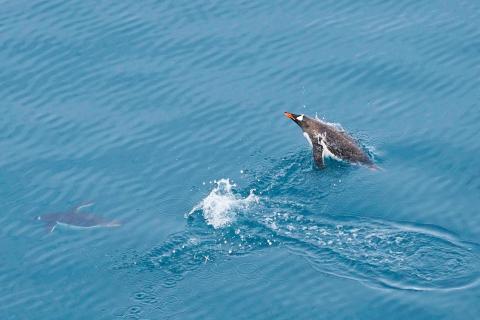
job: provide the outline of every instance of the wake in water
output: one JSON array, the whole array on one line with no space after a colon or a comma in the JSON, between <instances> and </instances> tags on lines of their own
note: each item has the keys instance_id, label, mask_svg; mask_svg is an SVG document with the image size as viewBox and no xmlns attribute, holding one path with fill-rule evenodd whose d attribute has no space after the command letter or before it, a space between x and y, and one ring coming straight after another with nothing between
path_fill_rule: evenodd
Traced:
<instances>
[{"instance_id":1,"label":"wake in water","mask_svg":"<svg viewBox=\"0 0 480 320\"><path fill-rule=\"evenodd\" d=\"M476 245L462 242L446 232L421 226L395 223L384 221L348 217L338 218L317 217L296 213L295 204L255 195L253 191L243 193L235 190L233 184L227 179L218 180L213 190L188 214L188 230L182 233L174 235L161 246L126 263L122 267L135 267L164 273L165 285L172 286L189 272L210 262L247 254L273 246L284 246L296 254L307 258L315 269L321 272L357 280L370 285L402 289L423 290L436 290L461 288L475 284L479 276L478 267L480 260Z\"/></svg>"}]
</instances>

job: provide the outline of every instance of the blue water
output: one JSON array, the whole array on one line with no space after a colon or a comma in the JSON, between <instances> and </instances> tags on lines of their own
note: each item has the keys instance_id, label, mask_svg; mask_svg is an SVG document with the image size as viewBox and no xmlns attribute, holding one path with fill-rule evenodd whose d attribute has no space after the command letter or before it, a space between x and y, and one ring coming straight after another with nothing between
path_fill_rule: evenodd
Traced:
<instances>
[{"instance_id":1,"label":"blue water","mask_svg":"<svg viewBox=\"0 0 480 320\"><path fill-rule=\"evenodd\" d=\"M2 112L0 119L0 196L2 213L0 217L0 319L475 319L480 312L480 196L480 135L480 4L476 1L284 1L274 4L269 1L15 1L0 1L0 89ZM329 160L324 171L313 167L311 152L298 127L283 115L283 111L309 114L340 124L366 148L382 170L374 171ZM96 204L81 211L123 223L120 227L79 230L58 227L50 234L36 216L70 209L92 201Z\"/></svg>"}]
</instances>

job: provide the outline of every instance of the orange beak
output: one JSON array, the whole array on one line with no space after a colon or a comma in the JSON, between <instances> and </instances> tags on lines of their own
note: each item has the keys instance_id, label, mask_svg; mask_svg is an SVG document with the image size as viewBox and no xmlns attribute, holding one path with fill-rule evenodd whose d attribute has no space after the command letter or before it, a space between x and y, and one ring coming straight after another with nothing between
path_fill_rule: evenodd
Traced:
<instances>
[{"instance_id":1,"label":"orange beak","mask_svg":"<svg viewBox=\"0 0 480 320\"><path fill-rule=\"evenodd\" d=\"M296 120L294 115L288 112L284 112L284 115L288 118L293 119L291 120Z\"/></svg>"}]
</instances>

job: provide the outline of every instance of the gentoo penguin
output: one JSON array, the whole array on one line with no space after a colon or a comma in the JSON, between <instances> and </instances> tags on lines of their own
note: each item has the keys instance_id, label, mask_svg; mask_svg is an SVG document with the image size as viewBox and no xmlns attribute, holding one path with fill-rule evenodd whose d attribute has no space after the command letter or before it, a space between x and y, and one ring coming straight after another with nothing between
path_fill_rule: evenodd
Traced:
<instances>
[{"instance_id":1,"label":"gentoo penguin","mask_svg":"<svg viewBox=\"0 0 480 320\"><path fill-rule=\"evenodd\" d=\"M368 156L358 145L353 138L333 125L322 121L318 119L313 119L303 114L299 115L286 112L283 114L294 121L303 130L303 134L313 149L313 155L316 165L320 168L324 168L324 158L327 157L355 164L365 165L373 169L377 168Z\"/></svg>"}]
</instances>

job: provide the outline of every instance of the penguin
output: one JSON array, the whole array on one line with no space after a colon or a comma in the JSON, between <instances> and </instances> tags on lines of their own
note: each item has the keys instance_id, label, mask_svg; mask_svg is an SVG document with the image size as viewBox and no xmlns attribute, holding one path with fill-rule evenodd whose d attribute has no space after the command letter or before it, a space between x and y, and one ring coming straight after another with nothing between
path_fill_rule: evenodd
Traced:
<instances>
[{"instance_id":1,"label":"penguin","mask_svg":"<svg viewBox=\"0 0 480 320\"><path fill-rule=\"evenodd\" d=\"M353 164L364 165L372 169L377 170L376 166L370 158L355 141L352 137L332 124L327 123L320 120L311 118L303 114L299 115L287 112L284 112L284 115L294 121L303 130L303 134L312 148L314 161L319 168L325 168L324 158L328 157Z\"/></svg>"}]
</instances>

